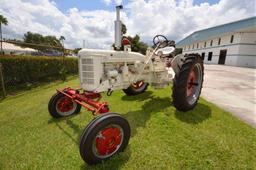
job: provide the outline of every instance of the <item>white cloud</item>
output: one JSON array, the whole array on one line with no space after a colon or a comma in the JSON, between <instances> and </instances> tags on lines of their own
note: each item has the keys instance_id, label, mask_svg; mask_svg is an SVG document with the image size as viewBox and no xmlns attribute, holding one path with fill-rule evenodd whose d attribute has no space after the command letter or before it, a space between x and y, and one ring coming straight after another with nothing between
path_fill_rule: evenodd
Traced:
<instances>
[{"instance_id":1,"label":"white cloud","mask_svg":"<svg viewBox=\"0 0 256 170\"><path fill-rule=\"evenodd\" d=\"M104 4L106 4L108 7L112 2L112 0L103 0Z\"/></svg>"},{"instance_id":2,"label":"white cloud","mask_svg":"<svg viewBox=\"0 0 256 170\"><path fill-rule=\"evenodd\" d=\"M122 0L115 0L116 5L121 5L122 4Z\"/></svg>"},{"instance_id":3,"label":"white cloud","mask_svg":"<svg viewBox=\"0 0 256 170\"><path fill-rule=\"evenodd\" d=\"M14 38L21 37L28 31L37 32L46 35L54 35L58 36L63 35L66 37L66 43L68 47L81 47L84 39L88 48L109 48L114 40L114 29L115 11L100 10L88 11L81 11L75 8L70 9L66 14L60 11L53 1L45 0L28 0L24 1L20 0L1 0L0 13L7 17L9 22L8 26L4 28L4 37ZM192 0L157 0L131 0L126 6L121 15L123 21L127 26L129 35L139 34L144 41L151 42L152 37L157 34L163 34L172 39L179 40L185 36L197 30L241 19L255 15L254 7L255 3L250 0L233 0L232 2L228 0L222 0L218 3L211 5L207 3L203 3L199 5L194 5ZM123 2L120 0L102 0L107 4L115 3L119 4Z\"/></svg>"},{"instance_id":4,"label":"white cloud","mask_svg":"<svg viewBox=\"0 0 256 170\"><path fill-rule=\"evenodd\" d=\"M112 3L115 3L115 5L121 5L123 1L121 0L102 0L104 4L108 6Z\"/></svg>"},{"instance_id":5,"label":"white cloud","mask_svg":"<svg viewBox=\"0 0 256 170\"><path fill-rule=\"evenodd\" d=\"M113 23L115 16L115 12L105 11L101 10L93 11L80 11L75 8L70 9L67 14L62 13L56 6L56 5L46 0L29 2L29 1L24 2L20 0L1 0L0 13L7 17L9 22L8 26L3 28L4 37L9 38L20 38L28 31L40 33L44 35L54 35L58 37L62 35L66 38L65 44L70 48L77 47L81 47L84 39L85 40L88 48L108 48L113 41L114 33Z\"/></svg>"},{"instance_id":6,"label":"white cloud","mask_svg":"<svg viewBox=\"0 0 256 170\"><path fill-rule=\"evenodd\" d=\"M115 3L115 5L121 5L122 4L122 0L102 0L104 4L108 6L112 3Z\"/></svg>"},{"instance_id":7,"label":"white cloud","mask_svg":"<svg viewBox=\"0 0 256 170\"><path fill-rule=\"evenodd\" d=\"M207 3L203 3L199 5L193 5L193 0L181 0L177 1L173 0L160 0L156 1L152 0L147 1L141 0L133 0L128 7L129 14L128 29L128 33L132 34L139 33L143 38L148 39L159 33L167 35L170 38L177 40L179 40L185 36L199 29L207 28L213 26L230 22L248 17L255 15L254 6L254 2L250 0L233 0L232 2L228 0L221 0L218 4L211 5Z\"/></svg>"}]
</instances>

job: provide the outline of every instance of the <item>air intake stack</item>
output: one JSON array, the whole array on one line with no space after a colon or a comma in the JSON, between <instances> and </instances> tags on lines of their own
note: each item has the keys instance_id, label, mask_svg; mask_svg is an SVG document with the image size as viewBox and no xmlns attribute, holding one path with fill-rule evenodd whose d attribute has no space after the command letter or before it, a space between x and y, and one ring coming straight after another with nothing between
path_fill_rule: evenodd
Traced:
<instances>
[{"instance_id":1,"label":"air intake stack","mask_svg":"<svg viewBox=\"0 0 256 170\"><path fill-rule=\"evenodd\" d=\"M117 50L120 50L121 46L122 34L122 23L120 19L120 10L123 9L123 6L121 5L117 6L116 7L116 14L115 29L115 46Z\"/></svg>"}]
</instances>

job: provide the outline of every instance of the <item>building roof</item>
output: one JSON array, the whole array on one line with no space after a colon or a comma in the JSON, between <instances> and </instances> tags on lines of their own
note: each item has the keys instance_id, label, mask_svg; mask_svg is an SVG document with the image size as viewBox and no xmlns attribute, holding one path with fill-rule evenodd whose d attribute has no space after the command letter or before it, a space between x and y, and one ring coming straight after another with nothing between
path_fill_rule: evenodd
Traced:
<instances>
[{"instance_id":1,"label":"building roof","mask_svg":"<svg viewBox=\"0 0 256 170\"><path fill-rule=\"evenodd\" d=\"M234 32L247 28L251 27L255 27L256 29L256 17L253 17L249 18L233 22L217 26L201 30L195 32L191 34L177 43L177 46L181 46L185 45L190 44L195 41L204 40L208 39L209 37L213 37L217 35L224 34L230 32Z\"/></svg>"},{"instance_id":2,"label":"building roof","mask_svg":"<svg viewBox=\"0 0 256 170\"><path fill-rule=\"evenodd\" d=\"M28 48L21 48L21 47L11 43L3 42L2 41L3 50L6 51L18 51L22 52L20 51L27 52L36 52L36 50L31 48L26 47Z\"/></svg>"}]
</instances>

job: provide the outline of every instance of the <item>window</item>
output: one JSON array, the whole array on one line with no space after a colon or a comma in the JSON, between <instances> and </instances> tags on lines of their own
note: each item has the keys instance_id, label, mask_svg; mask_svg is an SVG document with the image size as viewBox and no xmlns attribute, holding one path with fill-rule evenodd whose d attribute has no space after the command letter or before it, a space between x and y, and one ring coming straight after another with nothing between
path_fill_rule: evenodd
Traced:
<instances>
[{"instance_id":1,"label":"window","mask_svg":"<svg viewBox=\"0 0 256 170\"><path fill-rule=\"evenodd\" d=\"M210 45L211 47L213 43L213 40L211 40Z\"/></svg>"},{"instance_id":2,"label":"window","mask_svg":"<svg viewBox=\"0 0 256 170\"><path fill-rule=\"evenodd\" d=\"M218 45L222 44L221 43L221 38L219 38L218 41Z\"/></svg>"},{"instance_id":3,"label":"window","mask_svg":"<svg viewBox=\"0 0 256 170\"><path fill-rule=\"evenodd\" d=\"M212 54L214 53L210 52L208 54L208 61L211 61L212 59Z\"/></svg>"},{"instance_id":4,"label":"window","mask_svg":"<svg viewBox=\"0 0 256 170\"><path fill-rule=\"evenodd\" d=\"M204 44L204 47L206 47L206 41Z\"/></svg>"},{"instance_id":5,"label":"window","mask_svg":"<svg viewBox=\"0 0 256 170\"><path fill-rule=\"evenodd\" d=\"M205 57L205 53L203 51L202 55L202 59L203 61Z\"/></svg>"},{"instance_id":6,"label":"window","mask_svg":"<svg viewBox=\"0 0 256 170\"><path fill-rule=\"evenodd\" d=\"M199 46L199 43L197 43L197 50Z\"/></svg>"},{"instance_id":7,"label":"window","mask_svg":"<svg viewBox=\"0 0 256 170\"><path fill-rule=\"evenodd\" d=\"M233 43L234 37L234 35L231 35L230 43Z\"/></svg>"}]
</instances>

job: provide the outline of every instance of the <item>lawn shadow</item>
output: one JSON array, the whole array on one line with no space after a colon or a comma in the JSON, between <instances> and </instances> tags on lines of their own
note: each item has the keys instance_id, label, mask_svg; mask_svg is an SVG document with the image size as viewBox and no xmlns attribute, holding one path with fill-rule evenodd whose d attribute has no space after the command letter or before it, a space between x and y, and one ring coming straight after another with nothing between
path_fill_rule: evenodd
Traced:
<instances>
[{"instance_id":1,"label":"lawn shadow","mask_svg":"<svg viewBox=\"0 0 256 170\"><path fill-rule=\"evenodd\" d=\"M137 129L141 127L145 127L146 123L150 118L152 115L153 114L162 111L167 108L172 106L170 98L166 97L164 98L154 97L156 98L152 97L148 101L144 103L144 104L140 110L132 111L122 115L128 120L132 130L131 134L132 138L137 132ZM148 100L148 97L147 98Z\"/></svg>"},{"instance_id":2,"label":"lawn shadow","mask_svg":"<svg viewBox=\"0 0 256 170\"><path fill-rule=\"evenodd\" d=\"M209 106L201 103L198 103L196 107L192 110L187 112L183 112L176 110L175 113L175 117L181 121L184 122L191 124L197 124L202 122L210 118L211 116L211 110Z\"/></svg>"},{"instance_id":3,"label":"lawn shadow","mask_svg":"<svg viewBox=\"0 0 256 170\"><path fill-rule=\"evenodd\" d=\"M65 118L61 118L57 119L51 118L48 122L48 124L55 123L56 126L67 136L75 143L78 145L79 145L80 138L80 134L81 134L83 129L82 129L70 119L76 115ZM73 131L77 136L77 139L75 139L73 134L70 133L66 130L59 124L61 122L65 122Z\"/></svg>"},{"instance_id":4,"label":"lawn shadow","mask_svg":"<svg viewBox=\"0 0 256 170\"><path fill-rule=\"evenodd\" d=\"M132 96L125 95L121 97L123 98L120 98L124 101L143 101L153 97L152 94L154 92L150 91L147 91L143 93L138 95Z\"/></svg>"},{"instance_id":5,"label":"lawn shadow","mask_svg":"<svg viewBox=\"0 0 256 170\"><path fill-rule=\"evenodd\" d=\"M89 165L85 163L83 163L80 167L81 170L113 170L117 170L121 169L124 164L129 160L131 153L130 146L128 145L124 152L119 153L115 155L110 159L102 162L102 163L95 165Z\"/></svg>"}]
</instances>

